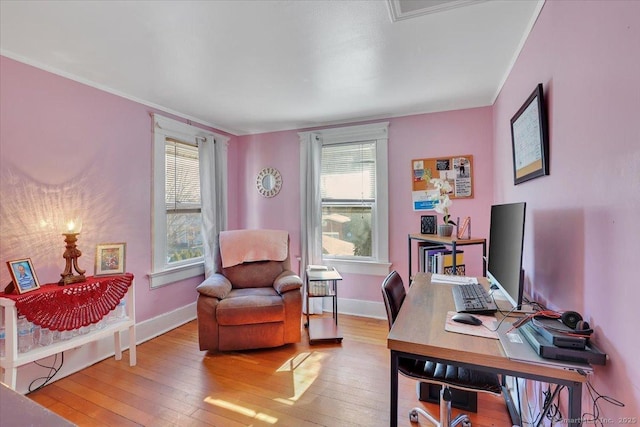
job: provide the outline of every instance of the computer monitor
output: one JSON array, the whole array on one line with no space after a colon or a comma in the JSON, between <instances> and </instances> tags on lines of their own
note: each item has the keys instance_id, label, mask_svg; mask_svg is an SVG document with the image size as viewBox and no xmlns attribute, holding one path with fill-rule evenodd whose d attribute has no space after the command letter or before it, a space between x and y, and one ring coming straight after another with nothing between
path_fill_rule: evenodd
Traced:
<instances>
[{"instance_id":1,"label":"computer monitor","mask_svg":"<svg viewBox=\"0 0 640 427\"><path fill-rule=\"evenodd\" d=\"M520 309L523 299L523 284L522 263L524 239L524 234L526 202L513 203L496 205L491 206L490 229L487 274L491 285L495 285L501 290L505 297L516 309Z\"/></svg>"}]
</instances>

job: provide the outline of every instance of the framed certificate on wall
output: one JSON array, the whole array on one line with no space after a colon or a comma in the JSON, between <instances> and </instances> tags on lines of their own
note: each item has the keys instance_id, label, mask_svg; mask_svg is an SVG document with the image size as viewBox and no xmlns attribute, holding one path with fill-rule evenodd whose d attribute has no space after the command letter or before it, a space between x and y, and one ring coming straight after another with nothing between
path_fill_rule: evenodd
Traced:
<instances>
[{"instance_id":1,"label":"framed certificate on wall","mask_svg":"<svg viewBox=\"0 0 640 427\"><path fill-rule=\"evenodd\" d=\"M511 120L511 129L513 153L514 177L514 185L542 176L549 174L549 147L547 117L543 94L542 84L538 84L536 88Z\"/></svg>"}]
</instances>

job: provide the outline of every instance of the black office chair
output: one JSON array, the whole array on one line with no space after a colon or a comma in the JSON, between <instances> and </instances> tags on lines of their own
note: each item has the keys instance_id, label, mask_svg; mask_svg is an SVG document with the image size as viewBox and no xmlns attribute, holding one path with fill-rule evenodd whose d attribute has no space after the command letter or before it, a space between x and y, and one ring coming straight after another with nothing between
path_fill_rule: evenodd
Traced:
<instances>
[{"instance_id":1,"label":"black office chair","mask_svg":"<svg viewBox=\"0 0 640 427\"><path fill-rule=\"evenodd\" d=\"M439 404L440 402L440 422L434 417L422 408L418 407L413 408L409 414L410 422L418 422L418 414L422 415L438 427L452 427L460 424L464 427L470 427L471 423L467 414L461 414L451 421L452 388L469 392L487 392L497 395L501 394L502 389L497 375L444 364L401 357L399 361L399 370L401 374L419 381L441 386ZM406 295L402 277L394 270L385 279L382 285L382 292L390 330L396 319Z\"/></svg>"}]
</instances>

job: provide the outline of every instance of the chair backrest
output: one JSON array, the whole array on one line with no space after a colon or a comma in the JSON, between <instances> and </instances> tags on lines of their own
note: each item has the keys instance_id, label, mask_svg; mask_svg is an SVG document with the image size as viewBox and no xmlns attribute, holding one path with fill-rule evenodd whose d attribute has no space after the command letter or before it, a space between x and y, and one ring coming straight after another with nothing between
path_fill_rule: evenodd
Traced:
<instances>
[{"instance_id":1,"label":"chair backrest","mask_svg":"<svg viewBox=\"0 0 640 427\"><path fill-rule=\"evenodd\" d=\"M401 276L396 271L392 271L384 280L382 284L382 290L383 298L387 314L388 323L390 330L399 312L405 298L406 293Z\"/></svg>"},{"instance_id":2,"label":"chair backrest","mask_svg":"<svg viewBox=\"0 0 640 427\"><path fill-rule=\"evenodd\" d=\"M243 288L266 287L273 286L274 280L284 271L291 270L289 247L290 239L288 233L286 236L286 258L280 261L268 260L245 262L228 267L222 267L221 246L217 245L217 255L214 259L215 266L214 271L223 275L231 282L233 288ZM261 241L256 241L255 245L260 245ZM257 230L248 230L252 232Z\"/></svg>"}]
</instances>

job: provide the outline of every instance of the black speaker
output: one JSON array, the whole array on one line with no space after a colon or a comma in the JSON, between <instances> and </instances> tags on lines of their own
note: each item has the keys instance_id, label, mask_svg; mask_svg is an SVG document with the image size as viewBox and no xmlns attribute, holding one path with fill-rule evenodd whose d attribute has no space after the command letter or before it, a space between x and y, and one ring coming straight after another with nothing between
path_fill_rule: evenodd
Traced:
<instances>
[{"instance_id":1,"label":"black speaker","mask_svg":"<svg viewBox=\"0 0 640 427\"><path fill-rule=\"evenodd\" d=\"M572 329L576 329L577 323L583 320L582 316L578 313L574 311L568 311L561 314L561 322Z\"/></svg>"}]
</instances>

